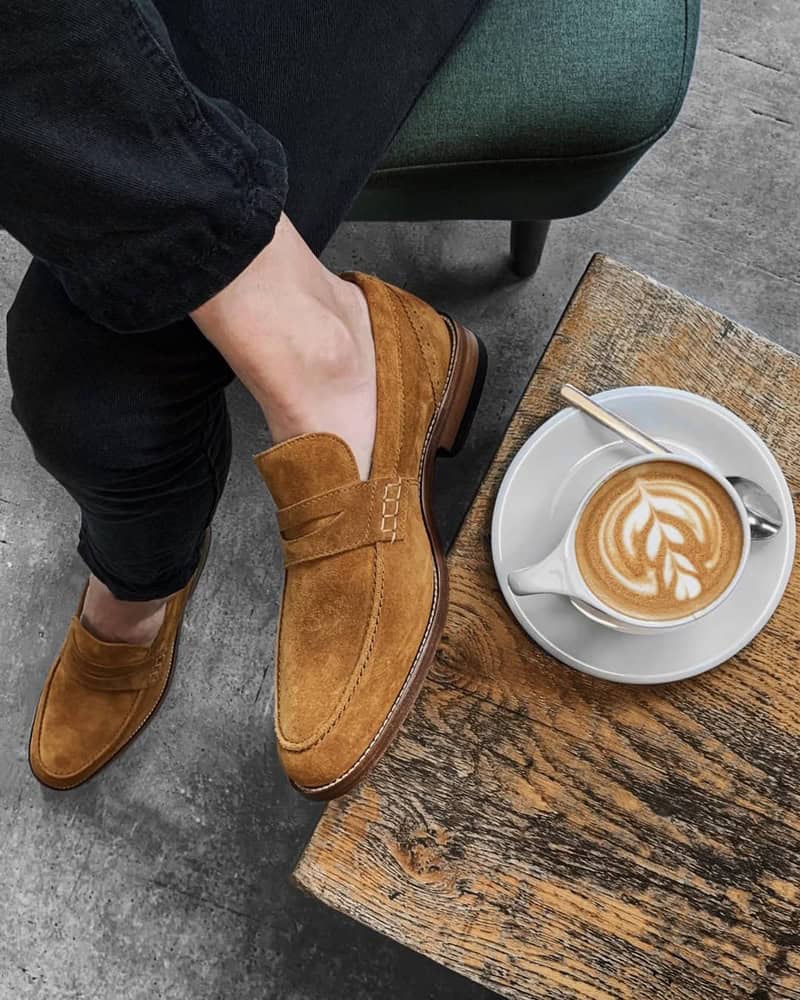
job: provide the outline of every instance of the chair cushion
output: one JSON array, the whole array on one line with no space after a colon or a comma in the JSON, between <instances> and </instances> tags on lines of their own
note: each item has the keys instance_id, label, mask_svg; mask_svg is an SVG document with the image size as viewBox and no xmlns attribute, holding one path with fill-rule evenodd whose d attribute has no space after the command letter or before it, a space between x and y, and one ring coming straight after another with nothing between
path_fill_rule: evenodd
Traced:
<instances>
[{"instance_id":1,"label":"chair cushion","mask_svg":"<svg viewBox=\"0 0 800 1000\"><path fill-rule=\"evenodd\" d=\"M396 136L369 186L384 193L410 181L424 186L424 173L449 167L455 184L460 176L475 178L482 173L477 167L513 166L516 177L524 164L531 168L531 183L535 183L537 164L550 171L559 162L602 157L626 170L669 126L679 110L688 83L695 46L700 0L490 0L465 38L440 69ZM443 176L436 184L446 193Z\"/></svg>"}]
</instances>

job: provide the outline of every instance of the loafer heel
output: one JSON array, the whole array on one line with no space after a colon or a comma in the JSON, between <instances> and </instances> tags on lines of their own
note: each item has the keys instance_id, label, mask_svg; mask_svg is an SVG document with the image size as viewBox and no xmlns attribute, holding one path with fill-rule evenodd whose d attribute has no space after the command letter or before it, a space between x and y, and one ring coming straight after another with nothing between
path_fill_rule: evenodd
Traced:
<instances>
[{"instance_id":1,"label":"loafer heel","mask_svg":"<svg viewBox=\"0 0 800 1000\"><path fill-rule=\"evenodd\" d=\"M485 346L478 336L449 317L444 316L454 341L454 368L449 389L442 403L437 448L438 453L446 457L453 457L459 453L468 437L484 386L487 367L487 354Z\"/></svg>"}]
</instances>

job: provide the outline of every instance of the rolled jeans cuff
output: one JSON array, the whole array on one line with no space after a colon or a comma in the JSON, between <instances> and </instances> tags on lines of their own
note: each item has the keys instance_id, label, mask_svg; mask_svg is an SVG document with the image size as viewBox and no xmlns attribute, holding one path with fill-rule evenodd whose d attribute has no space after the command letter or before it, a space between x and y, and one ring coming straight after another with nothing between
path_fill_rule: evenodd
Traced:
<instances>
[{"instance_id":1,"label":"rolled jeans cuff","mask_svg":"<svg viewBox=\"0 0 800 1000\"><path fill-rule=\"evenodd\" d=\"M72 302L95 322L123 334L158 329L185 318L187 314L213 297L241 273L271 240L282 211L288 189L286 157L281 143L227 101L207 99L207 104L224 110L226 125L238 125L235 145L214 132L211 147L214 153L195 176L178 179L196 186L173 223L166 219L163 229L143 228L141 232L116 230L95 238L90 259L84 257L76 268L42 259L61 283Z\"/></svg>"},{"instance_id":2,"label":"rolled jeans cuff","mask_svg":"<svg viewBox=\"0 0 800 1000\"><path fill-rule=\"evenodd\" d=\"M190 560L182 565L169 568L156 578L139 582L135 586L131 586L113 572L97 554L87 534L82 528L76 550L91 573L106 586L117 600L131 602L143 602L167 598L184 588L192 577L200 562L205 534L199 536Z\"/></svg>"}]
</instances>

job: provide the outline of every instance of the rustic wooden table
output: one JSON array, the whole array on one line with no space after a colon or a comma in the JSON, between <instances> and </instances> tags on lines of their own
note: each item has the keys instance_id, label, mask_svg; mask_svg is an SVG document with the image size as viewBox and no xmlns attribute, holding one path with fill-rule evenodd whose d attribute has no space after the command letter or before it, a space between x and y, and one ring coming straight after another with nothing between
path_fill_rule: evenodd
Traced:
<instances>
[{"instance_id":1,"label":"rustic wooden table","mask_svg":"<svg viewBox=\"0 0 800 1000\"><path fill-rule=\"evenodd\" d=\"M493 499L508 463L532 430L561 406L557 389L566 379L595 391L626 384L658 384L686 388L719 400L750 423L774 450L794 493L800 485L800 360L715 313L601 256L595 257L552 338L451 551L451 612L435 668L409 721L382 764L359 790L327 808L295 871L297 882L326 903L507 997L570 1000L731 1000L787 1000L800 997L800 578L795 572L782 603L764 631L733 660L706 675L671 686L640 689L598 681L560 665L528 640L505 607L490 565L489 533Z\"/></svg>"}]
</instances>

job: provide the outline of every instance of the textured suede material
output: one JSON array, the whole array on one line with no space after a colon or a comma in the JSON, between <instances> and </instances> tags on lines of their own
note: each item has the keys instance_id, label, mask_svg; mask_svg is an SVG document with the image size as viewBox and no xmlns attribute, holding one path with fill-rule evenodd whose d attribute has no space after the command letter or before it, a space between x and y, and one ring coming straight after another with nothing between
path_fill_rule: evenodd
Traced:
<instances>
[{"instance_id":1,"label":"textured suede material","mask_svg":"<svg viewBox=\"0 0 800 1000\"><path fill-rule=\"evenodd\" d=\"M123 644L107 643L90 634L80 623L77 614L71 621L61 655L61 669L67 678L79 685L98 691L131 691L140 690L155 683L157 672L163 659L163 650L153 655L152 647Z\"/></svg>"},{"instance_id":2,"label":"textured suede material","mask_svg":"<svg viewBox=\"0 0 800 1000\"><path fill-rule=\"evenodd\" d=\"M392 542L404 538L406 506L403 495L417 486L416 480L391 477L348 484L278 511L278 524L283 540L284 560L287 568L298 563L330 556L376 542Z\"/></svg>"},{"instance_id":3,"label":"textured suede material","mask_svg":"<svg viewBox=\"0 0 800 1000\"><path fill-rule=\"evenodd\" d=\"M265 481L278 508L282 509L341 486L359 481L359 474L355 458L346 442L332 434L314 433L291 439L255 456L255 464Z\"/></svg>"},{"instance_id":4,"label":"textured suede material","mask_svg":"<svg viewBox=\"0 0 800 1000\"><path fill-rule=\"evenodd\" d=\"M421 300L376 278L355 274L345 276L358 283L367 298L375 343L377 380L377 429L370 480L362 490L341 489L342 496L368 496L371 483L380 484L374 493L382 498L387 484L403 484L382 507L383 527L397 522L397 530L366 537L361 544L342 552L287 567L277 651L276 726L280 757L289 777L303 789L316 790L347 777L383 729L428 634L438 585L431 545L422 516L420 493L421 458L448 375L452 349L450 331L441 317ZM342 457L350 450L327 435L306 435L255 457L256 463L281 510L307 500L309 534L341 531L339 521L330 526L330 505L313 497L351 485L358 472ZM299 519L283 513L284 523L297 533ZM348 508L355 517L363 516L364 508L357 503ZM340 520L349 517L346 504Z\"/></svg>"},{"instance_id":5,"label":"textured suede material","mask_svg":"<svg viewBox=\"0 0 800 1000\"><path fill-rule=\"evenodd\" d=\"M376 614L382 588L378 546L371 546L314 563L304 564L288 571L282 605L277 666L276 696L278 716L276 726L281 747L299 751L316 741L347 694L370 638L370 624ZM297 774L288 768L290 778L297 781ZM353 628L356 619L362 623L360 628Z\"/></svg>"},{"instance_id":6,"label":"textured suede material","mask_svg":"<svg viewBox=\"0 0 800 1000\"><path fill-rule=\"evenodd\" d=\"M38 704L30 739L29 758L32 771L44 784L62 789L76 786L90 777L127 744L156 708L165 690L173 664L176 642L185 607L199 573L199 568L188 585L168 602L164 622L151 646L137 646L103 642L92 635L80 623L81 606L72 620L62 648L50 671Z\"/></svg>"}]
</instances>

